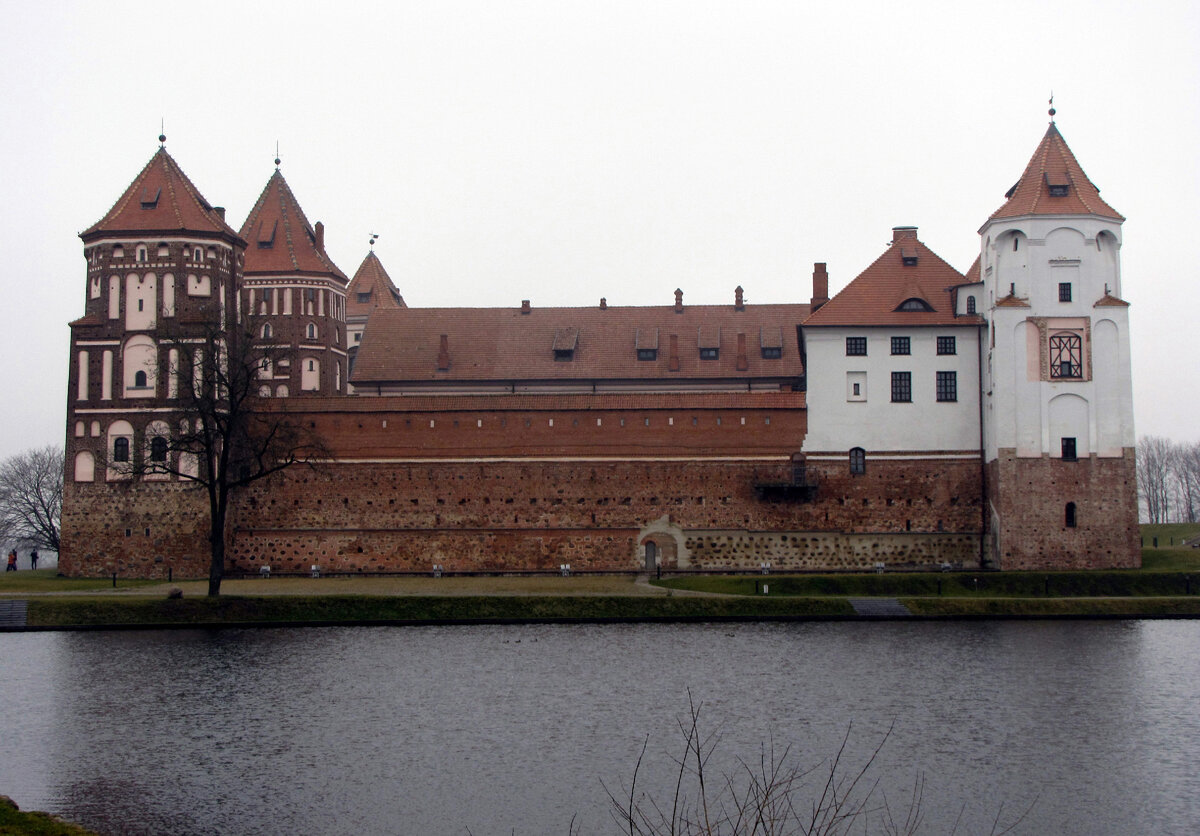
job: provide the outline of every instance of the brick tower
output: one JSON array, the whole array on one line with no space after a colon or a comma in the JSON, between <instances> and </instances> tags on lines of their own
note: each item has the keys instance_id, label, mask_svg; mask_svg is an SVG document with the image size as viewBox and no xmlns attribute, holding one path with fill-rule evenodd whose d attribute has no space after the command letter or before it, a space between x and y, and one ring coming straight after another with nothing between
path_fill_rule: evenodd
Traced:
<instances>
[{"instance_id":1,"label":"brick tower","mask_svg":"<svg viewBox=\"0 0 1200 836\"><path fill-rule=\"evenodd\" d=\"M1052 121L1027 167L1005 201L981 228L980 280L989 328L983 355L983 435L989 539L985 559L999 568L1100 568L1140 566L1137 514L1128 306L1122 299L1120 260L1123 217L1103 200Z\"/></svg>"},{"instance_id":2,"label":"brick tower","mask_svg":"<svg viewBox=\"0 0 1200 836\"><path fill-rule=\"evenodd\" d=\"M209 204L162 145L101 221L81 233L86 264L85 315L72 322L67 415L66 463L60 565L67 574L75 573L80 560L102 554L106 571L130 570L127 560L141 560L170 546L160 538L194 538L196 529L151 490L136 499L119 490L130 480L128 463L165 455L163 437L170 434L180 389L179 347L231 322L246 244L224 220L224 209ZM166 474L143 478L169 492L178 485ZM137 567L137 571L152 574L152 567ZM101 543L97 531L112 539ZM153 549L142 538L152 538Z\"/></svg>"},{"instance_id":3,"label":"brick tower","mask_svg":"<svg viewBox=\"0 0 1200 836\"><path fill-rule=\"evenodd\" d=\"M349 280L325 252L323 223L311 225L277 166L242 227L240 235L248 241L240 303L247 316L250 329L260 343L279 351L280 361L260 372L260 397L286 397L300 394L337 395L346 393L348 386L348 362L346 332L346 287Z\"/></svg>"}]
</instances>

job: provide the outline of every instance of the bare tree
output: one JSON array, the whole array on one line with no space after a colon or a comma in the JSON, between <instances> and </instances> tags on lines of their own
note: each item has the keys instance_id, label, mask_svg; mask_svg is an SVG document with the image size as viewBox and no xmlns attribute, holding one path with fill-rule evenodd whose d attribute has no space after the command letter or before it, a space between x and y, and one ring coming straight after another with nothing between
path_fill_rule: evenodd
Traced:
<instances>
[{"instance_id":1,"label":"bare tree","mask_svg":"<svg viewBox=\"0 0 1200 836\"><path fill-rule=\"evenodd\" d=\"M1174 485L1176 515L1179 522L1195 523L1200 519L1200 442L1172 444L1169 466L1170 475Z\"/></svg>"},{"instance_id":2,"label":"bare tree","mask_svg":"<svg viewBox=\"0 0 1200 836\"><path fill-rule=\"evenodd\" d=\"M213 327L200 337L177 341L178 361L168 372L177 386L179 407L175 425L156 433L148 432L145 444L130 452L125 462L110 461L107 466L127 476L173 476L205 492L209 510L210 561L208 595L218 597L224 568L227 520L231 496L239 489L298 464L316 466L329 457L319 434L287 410L286 400L269 398L270 386L262 381L283 366L290 366L290 355L284 350L256 344L250 333L223 332Z\"/></svg>"},{"instance_id":3,"label":"bare tree","mask_svg":"<svg viewBox=\"0 0 1200 836\"><path fill-rule=\"evenodd\" d=\"M9 458L0 464L0 539L22 541L37 547L57 552L59 548L63 485L64 452L62 447L54 445L27 451Z\"/></svg>"},{"instance_id":4,"label":"bare tree","mask_svg":"<svg viewBox=\"0 0 1200 836\"><path fill-rule=\"evenodd\" d=\"M1155 524L1169 522L1171 498L1171 442L1167 439L1155 436L1144 436L1138 441L1136 467L1138 492L1144 508L1147 522Z\"/></svg>"},{"instance_id":5,"label":"bare tree","mask_svg":"<svg viewBox=\"0 0 1200 836\"><path fill-rule=\"evenodd\" d=\"M839 836L857 833L914 834L924 822L921 810L924 782L918 775L905 801L895 810L877 784L879 755L892 733L890 727L861 767L845 763L850 736L849 728L834 756L821 764L806 768L799 764L788 747L778 752L773 742L763 745L755 762L740 761L736 770L714 775L708 764L720 741L717 735L702 732L699 706L689 694L689 714L679 720L684 752L675 759L674 788L669 797L657 798L638 791L638 778L649 743L643 744L628 791L617 792L605 787L615 825L630 836L771 836L775 834L799 834L803 836ZM1002 823L1003 808L997 811L990 832L993 836L1012 832L1032 809L1033 805L1009 823Z\"/></svg>"}]
</instances>

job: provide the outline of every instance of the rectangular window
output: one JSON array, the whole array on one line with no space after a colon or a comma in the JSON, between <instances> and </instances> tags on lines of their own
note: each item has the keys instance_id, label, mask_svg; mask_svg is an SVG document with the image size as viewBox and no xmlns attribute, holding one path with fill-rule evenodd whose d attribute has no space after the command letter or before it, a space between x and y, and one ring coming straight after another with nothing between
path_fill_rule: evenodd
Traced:
<instances>
[{"instance_id":1,"label":"rectangular window","mask_svg":"<svg viewBox=\"0 0 1200 836\"><path fill-rule=\"evenodd\" d=\"M891 355L909 355L911 352L910 337L891 337Z\"/></svg>"},{"instance_id":2,"label":"rectangular window","mask_svg":"<svg viewBox=\"0 0 1200 836\"><path fill-rule=\"evenodd\" d=\"M357 302L360 304L366 304L370 302L370 292L363 293L361 292L357 294Z\"/></svg>"},{"instance_id":3,"label":"rectangular window","mask_svg":"<svg viewBox=\"0 0 1200 836\"><path fill-rule=\"evenodd\" d=\"M703 360L716 360L719 356L719 348L711 347L709 348L699 348L699 357Z\"/></svg>"},{"instance_id":4,"label":"rectangular window","mask_svg":"<svg viewBox=\"0 0 1200 836\"><path fill-rule=\"evenodd\" d=\"M891 379L891 402L911 402L912 398L911 381L911 372L892 372Z\"/></svg>"},{"instance_id":5,"label":"rectangular window","mask_svg":"<svg viewBox=\"0 0 1200 836\"><path fill-rule=\"evenodd\" d=\"M867 337L846 337L846 356L867 356Z\"/></svg>"},{"instance_id":6,"label":"rectangular window","mask_svg":"<svg viewBox=\"0 0 1200 836\"><path fill-rule=\"evenodd\" d=\"M1072 285L1068 282L1059 283L1059 302L1072 302Z\"/></svg>"},{"instance_id":7,"label":"rectangular window","mask_svg":"<svg viewBox=\"0 0 1200 836\"><path fill-rule=\"evenodd\" d=\"M939 336L937 339L937 355L956 355L956 338L953 336Z\"/></svg>"},{"instance_id":8,"label":"rectangular window","mask_svg":"<svg viewBox=\"0 0 1200 836\"><path fill-rule=\"evenodd\" d=\"M1064 461L1068 461L1072 462L1077 461L1076 437L1063 437L1061 440L1061 457Z\"/></svg>"},{"instance_id":9,"label":"rectangular window","mask_svg":"<svg viewBox=\"0 0 1200 836\"><path fill-rule=\"evenodd\" d=\"M780 359L782 355L782 349L779 347L762 347L761 352L762 359Z\"/></svg>"},{"instance_id":10,"label":"rectangular window","mask_svg":"<svg viewBox=\"0 0 1200 836\"><path fill-rule=\"evenodd\" d=\"M637 359L640 361L655 361L657 356L657 349L651 348L639 348L637 351Z\"/></svg>"},{"instance_id":11,"label":"rectangular window","mask_svg":"<svg viewBox=\"0 0 1200 836\"><path fill-rule=\"evenodd\" d=\"M938 402L957 402L957 383L955 371L938 371L936 374L936 397Z\"/></svg>"}]
</instances>

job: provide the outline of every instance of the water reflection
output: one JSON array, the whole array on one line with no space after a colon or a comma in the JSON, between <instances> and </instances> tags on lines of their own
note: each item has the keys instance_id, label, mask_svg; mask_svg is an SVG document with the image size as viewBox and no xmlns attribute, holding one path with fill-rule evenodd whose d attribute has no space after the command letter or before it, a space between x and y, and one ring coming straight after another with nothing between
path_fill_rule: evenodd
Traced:
<instances>
[{"instance_id":1,"label":"water reflection","mask_svg":"<svg viewBox=\"0 0 1200 836\"><path fill-rule=\"evenodd\" d=\"M880 762L889 799L905 798L915 776L924 775L927 832L947 832L963 810L959 832L987 832L998 806L1015 813L1036 802L1020 833L1188 832L1194 815L1200 673L1194 650L1200 631L1196 622L1028 622L1024 623L542 626L22 634L0 636L0 694L7 718L0 744L0 789L26 807L49 809L108 833L155 834L305 833L562 833L576 814L586 833L614 833L601 783L626 784L647 734L650 738L643 787L669 788L689 691L703 706L703 721L722 735L716 768L757 756L760 743L774 738L813 765L834 752L851 723L850 758L860 761L896 721Z\"/></svg>"}]
</instances>

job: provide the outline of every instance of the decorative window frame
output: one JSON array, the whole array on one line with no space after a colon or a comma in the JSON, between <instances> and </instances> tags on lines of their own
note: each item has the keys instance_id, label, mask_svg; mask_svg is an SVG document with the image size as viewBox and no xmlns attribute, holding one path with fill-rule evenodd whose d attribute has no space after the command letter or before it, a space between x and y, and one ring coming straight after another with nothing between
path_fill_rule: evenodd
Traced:
<instances>
[{"instance_id":1,"label":"decorative window frame","mask_svg":"<svg viewBox=\"0 0 1200 836\"><path fill-rule=\"evenodd\" d=\"M1034 325L1038 332L1039 368L1041 381L1064 383L1091 381L1092 377L1092 354L1091 321L1085 317L1060 318L1040 317L1030 317L1027 321ZM1060 377L1051 373L1051 364L1050 337L1061 335L1074 335L1079 337L1081 341L1080 361L1082 366L1080 375L1075 377Z\"/></svg>"}]
</instances>

